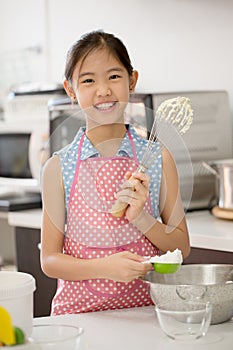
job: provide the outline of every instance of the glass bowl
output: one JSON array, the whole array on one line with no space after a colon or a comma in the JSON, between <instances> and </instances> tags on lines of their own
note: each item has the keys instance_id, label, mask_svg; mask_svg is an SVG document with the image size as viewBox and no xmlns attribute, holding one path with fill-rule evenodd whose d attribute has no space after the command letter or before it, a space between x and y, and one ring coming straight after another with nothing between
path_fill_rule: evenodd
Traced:
<instances>
[{"instance_id":1,"label":"glass bowl","mask_svg":"<svg viewBox=\"0 0 233 350\"><path fill-rule=\"evenodd\" d=\"M69 325L58 325L44 324L42 325L37 325L33 326L33 330L29 342L35 346L36 345L41 350L65 350L63 349L75 350L79 348L80 343L80 339L83 333L83 328L78 327Z\"/></svg>"},{"instance_id":2,"label":"glass bowl","mask_svg":"<svg viewBox=\"0 0 233 350\"><path fill-rule=\"evenodd\" d=\"M160 326L164 333L170 338L174 340L179 340L184 341L198 339L205 335L207 333L211 321L212 307L210 303L193 302L179 301L177 302L173 301L162 303L156 305L155 309Z\"/></svg>"}]
</instances>

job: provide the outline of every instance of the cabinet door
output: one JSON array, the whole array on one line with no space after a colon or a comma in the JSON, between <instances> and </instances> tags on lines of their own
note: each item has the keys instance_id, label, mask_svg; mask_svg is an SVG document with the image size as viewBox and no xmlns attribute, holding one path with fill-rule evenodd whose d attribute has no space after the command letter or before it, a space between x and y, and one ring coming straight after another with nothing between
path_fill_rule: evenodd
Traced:
<instances>
[{"instance_id":1,"label":"cabinet door","mask_svg":"<svg viewBox=\"0 0 233 350\"><path fill-rule=\"evenodd\" d=\"M36 290L34 294L34 317L49 316L50 314L51 302L56 290L57 283L56 279L49 278L42 272L40 264L40 251L38 245L40 242L40 230L28 228L16 227L16 243L17 265L18 271L32 274L36 281Z\"/></svg>"}]
</instances>

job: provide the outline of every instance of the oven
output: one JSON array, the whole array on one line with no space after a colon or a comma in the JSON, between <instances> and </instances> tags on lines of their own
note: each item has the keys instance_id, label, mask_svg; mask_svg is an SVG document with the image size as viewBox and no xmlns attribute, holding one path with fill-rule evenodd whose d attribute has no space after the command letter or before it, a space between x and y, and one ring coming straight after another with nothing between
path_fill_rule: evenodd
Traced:
<instances>
[{"instance_id":1,"label":"oven","mask_svg":"<svg viewBox=\"0 0 233 350\"><path fill-rule=\"evenodd\" d=\"M4 122L0 122L0 211L12 211L35 208L41 207L40 182L40 168L41 170L40 154L42 145L39 141L43 131L37 126L31 127L25 125L17 125L17 123Z\"/></svg>"}]
</instances>

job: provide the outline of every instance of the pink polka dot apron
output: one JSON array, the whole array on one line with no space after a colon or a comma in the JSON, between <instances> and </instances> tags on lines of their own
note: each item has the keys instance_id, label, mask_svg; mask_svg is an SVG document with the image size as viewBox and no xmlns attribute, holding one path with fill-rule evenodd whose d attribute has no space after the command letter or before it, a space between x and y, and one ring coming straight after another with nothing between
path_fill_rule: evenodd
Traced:
<instances>
[{"instance_id":1,"label":"pink polka dot apron","mask_svg":"<svg viewBox=\"0 0 233 350\"><path fill-rule=\"evenodd\" d=\"M76 170L70 194L67 218L67 228L64 245L64 253L79 258L87 259L102 258L118 252L126 250L142 256L153 256L159 253L149 240L125 218L115 218L109 212L115 200L114 193L119 190L119 185L123 183L126 171L134 171L138 165L135 147L131 134L128 130L128 134L133 152L133 158L116 156L107 158L97 157L81 160L80 156L85 134L82 135L78 149ZM80 281L74 281L58 280L58 288L52 303L52 315L74 313L143 306L152 304L148 284L140 279L127 283L113 281L106 279L91 279ZM150 198L144 208L151 213Z\"/></svg>"}]
</instances>

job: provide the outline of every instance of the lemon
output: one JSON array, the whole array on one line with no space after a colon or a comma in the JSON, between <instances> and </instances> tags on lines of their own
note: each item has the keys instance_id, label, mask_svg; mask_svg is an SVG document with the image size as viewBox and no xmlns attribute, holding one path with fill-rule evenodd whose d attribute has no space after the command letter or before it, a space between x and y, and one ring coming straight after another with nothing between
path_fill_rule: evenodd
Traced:
<instances>
[{"instance_id":1,"label":"lemon","mask_svg":"<svg viewBox=\"0 0 233 350\"><path fill-rule=\"evenodd\" d=\"M0 342L7 345L14 345L16 340L15 337L14 329L12 325L11 317L7 310L4 308L0 306Z\"/></svg>"}]
</instances>

